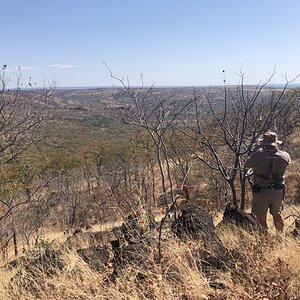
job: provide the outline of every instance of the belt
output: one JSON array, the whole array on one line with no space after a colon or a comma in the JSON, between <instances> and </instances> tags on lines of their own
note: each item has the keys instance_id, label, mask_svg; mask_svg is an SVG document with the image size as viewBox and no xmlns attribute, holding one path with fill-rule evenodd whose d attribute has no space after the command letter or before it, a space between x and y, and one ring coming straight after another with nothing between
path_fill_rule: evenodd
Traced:
<instances>
[{"instance_id":1,"label":"belt","mask_svg":"<svg viewBox=\"0 0 300 300\"><path fill-rule=\"evenodd\" d=\"M260 189L270 189L281 190L285 187L284 186L283 184L272 184L268 186L259 186Z\"/></svg>"},{"instance_id":2,"label":"belt","mask_svg":"<svg viewBox=\"0 0 300 300\"><path fill-rule=\"evenodd\" d=\"M272 184L268 186L261 186L257 184L252 184L251 187L252 187L252 191L253 193L257 193L261 192L262 189L266 189L279 190L283 190L284 193L284 184Z\"/></svg>"}]
</instances>

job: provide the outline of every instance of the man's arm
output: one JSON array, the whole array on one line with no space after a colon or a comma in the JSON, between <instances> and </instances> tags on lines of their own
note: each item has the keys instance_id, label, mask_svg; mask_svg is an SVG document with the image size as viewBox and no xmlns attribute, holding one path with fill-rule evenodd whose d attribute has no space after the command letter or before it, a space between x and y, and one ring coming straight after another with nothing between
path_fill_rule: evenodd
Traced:
<instances>
[{"instance_id":1,"label":"man's arm","mask_svg":"<svg viewBox=\"0 0 300 300\"><path fill-rule=\"evenodd\" d=\"M257 150L261 149L261 145L258 143L254 143L251 149L251 152L247 159L246 164L245 162L245 167L249 169L252 168L257 161L258 152L261 152Z\"/></svg>"},{"instance_id":2,"label":"man's arm","mask_svg":"<svg viewBox=\"0 0 300 300\"><path fill-rule=\"evenodd\" d=\"M245 167L248 168L248 169L253 167L254 165L255 159L256 161L255 156L256 152L253 152L248 158L245 164Z\"/></svg>"}]
</instances>

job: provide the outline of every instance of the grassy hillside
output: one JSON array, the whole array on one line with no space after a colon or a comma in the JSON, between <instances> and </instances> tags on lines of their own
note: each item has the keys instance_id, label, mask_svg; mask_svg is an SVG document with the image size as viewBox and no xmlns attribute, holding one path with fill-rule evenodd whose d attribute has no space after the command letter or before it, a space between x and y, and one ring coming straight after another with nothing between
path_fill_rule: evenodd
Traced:
<instances>
[{"instance_id":1,"label":"grassy hillside","mask_svg":"<svg viewBox=\"0 0 300 300\"><path fill-rule=\"evenodd\" d=\"M239 87L229 87L231 100L224 100L224 90L220 88L194 90L189 88L141 90L135 88L123 91L118 89L78 90L56 90L45 106L34 91L26 91L27 121L43 112L38 128L23 139L25 127L15 134L13 125L0 132L0 140L8 145L0 158L0 244L1 258L0 299L183 299L300 299L300 265L298 255L300 248L299 237L291 236L295 221L300 218L300 172L298 113L293 91L263 91L256 97L256 87L250 87L241 93ZM226 204L235 200L239 205L244 192L245 209L249 212L251 204L251 191L245 177L243 164L261 130L278 128L285 141L284 147L291 155L293 160L286 175L287 190L284 214L286 226L284 236L278 236L269 217L270 236L261 236L258 231L233 225L214 227L221 221ZM174 202L196 208L191 214L199 212L198 223L203 225L197 235L179 234L174 223ZM12 102L10 126L20 119ZM38 140L15 155L24 140L30 144L36 133ZM17 139L21 136L19 144L11 143L13 133ZM185 215L180 209L176 214L178 221ZM186 222L184 228L194 228L194 223Z\"/></svg>"},{"instance_id":2,"label":"grassy hillside","mask_svg":"<svg viewBox=\"0 0 300 300\"><path fill-rule=\"evenodd\" d=\"M131 260L118 271L117 277L113 276L114 265L111 256L98 272L79 256L75 247L64 249L62 253L63 268L59 267L57 261L50 266L46 264L29 268L26 262L15 269L2 268L1 274L0 291L1 299L128 299L299 299L300 289L300 264L298 258L300 247L299 240L289 237L277 238L273 236L263 240L260 236L229 226L221 229L218 233L231 256L231 262L221 268L212 266L208 271L200 267L199 254L203 250L200 240L190 240L183 242L173 237L168 238L165 242L162 262L158 264L156 260L156 243L151 244L151 253L140 253L145 263ZM58 249L58 244L54 248Z\"/></svg>"}]
</instances>

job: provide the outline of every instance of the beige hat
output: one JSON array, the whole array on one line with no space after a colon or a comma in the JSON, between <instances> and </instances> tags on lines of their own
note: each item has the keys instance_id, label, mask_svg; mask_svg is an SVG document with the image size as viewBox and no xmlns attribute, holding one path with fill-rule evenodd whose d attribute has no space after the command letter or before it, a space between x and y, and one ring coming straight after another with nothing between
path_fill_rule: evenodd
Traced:
<instances>
[{"instance_id":1,"label":"beige hat","mask_svg":"<svg viewBox=\"0 0 300 300\"><path fill-rule=\"evenodd\" d=\"M275 132L269 131L263 135L263 138L259 138L258 140L258 144L262 146L270 145L271 146L277 146L283 143L279 140L277 138L277 134Z\"/></svg>"}]
</instances>

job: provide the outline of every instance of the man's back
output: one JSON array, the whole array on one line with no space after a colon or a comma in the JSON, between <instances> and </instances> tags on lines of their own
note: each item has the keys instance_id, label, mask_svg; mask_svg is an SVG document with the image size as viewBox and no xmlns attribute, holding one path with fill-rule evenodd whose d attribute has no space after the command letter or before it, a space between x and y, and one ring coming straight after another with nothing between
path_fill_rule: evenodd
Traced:
<instances>
[{"instance_id":1,"label":"man's back","mask_svg":"<svg viewBox=\"0 0 300 300\"><path fill-rule=\"evenodd\" d=\"M277 149L283 143L277 137L277 133L269 131L264 134L262 138L259 138L255 147L259 147L257 151L253 152L248 159L246 163L246 168L252 168L254 174L251 186L252 186L252 212L256 217L262 229L263 234L268 232L267 217L267 212L269 211L273 218L274 226L278 232L283 232L284 226L284 222L281 216L281 212L283 208L283 204L285 193L284 178L284 174L288 165L292 160L287 152Z\"/></svg>"},{"instance_id":2,"label":"man's back","mask_svg":"<svg viewBox=\"0 0 300 300\"><path fill-rule=\"evenodd\" d=\"M246 167L253 169L254 174L253 183L262 186L267 186L271 184L280 183L278 184L284 183L284 174L288 165L292 161L288 153L279 149L275 147L270 147L269 149L261 148L251 154L246 163Z\"/></svg>"}]
</instances>

